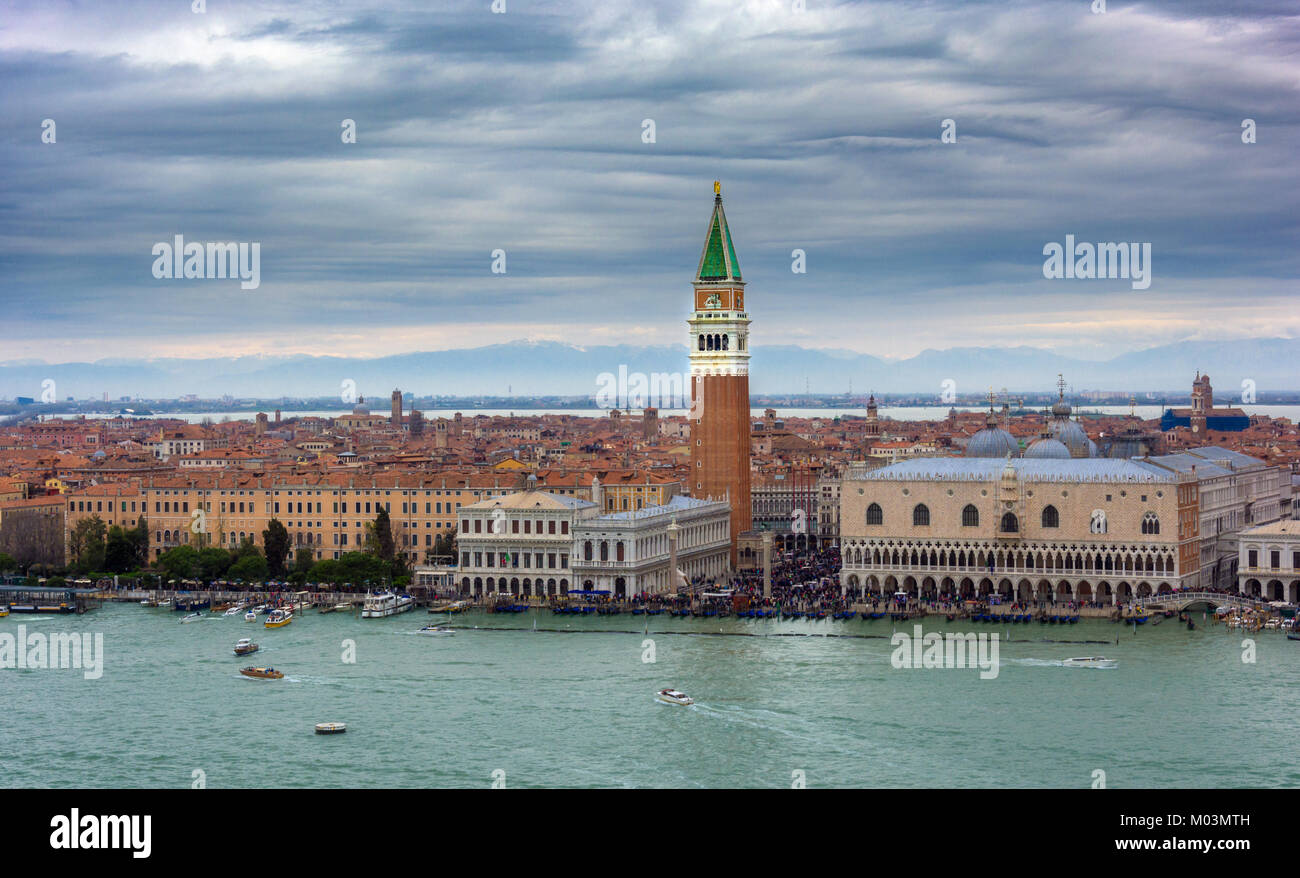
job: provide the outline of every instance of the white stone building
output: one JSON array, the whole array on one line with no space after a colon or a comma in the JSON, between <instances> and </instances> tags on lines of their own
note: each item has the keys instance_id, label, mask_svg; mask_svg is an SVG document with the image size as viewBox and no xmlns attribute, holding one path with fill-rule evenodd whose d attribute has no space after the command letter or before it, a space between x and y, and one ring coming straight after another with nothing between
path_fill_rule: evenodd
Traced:
<instances>
[{"instance_id":1,"label":"white stone building","mask_svg":"<svg viewBox=\"0 0 1300 878\"><path fill-rule=\"evenodd\" d=\"M699 575L712 581L728 575L730 548L730 504L675 495L665 504L583 519L575 525L572 565L574 580L581 589L608 591L615 596L676 591L678 586L671 575L669 533L670 522L677 525L677 567L687 583Z\"/></svg>"},{"instance_id":2,"label":"white stone building","mask_svg":"<svg viewBox=\"0 0 1300 878\"><path fill-rule=\"evenodd\" d=\"M1239 593L1272 601L1286 601L1300 604L1300 521L1285 519L1245 530L1239 536L1238 575Z\"/></svg>"}]
</instances>

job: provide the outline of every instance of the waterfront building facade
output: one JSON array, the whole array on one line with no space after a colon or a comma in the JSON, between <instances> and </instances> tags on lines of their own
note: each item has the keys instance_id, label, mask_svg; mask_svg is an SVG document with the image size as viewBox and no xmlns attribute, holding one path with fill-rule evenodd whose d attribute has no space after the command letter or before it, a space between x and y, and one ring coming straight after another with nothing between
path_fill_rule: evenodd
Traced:
<instances>
[{"instance_id":1,"label":"waterfront building facade","mask_svg":"<svg viewBox=\"0 0 1300 878\"><path fill-rule=\"evenodd\" d=\"M528 596L559 596L571 591L574 573L571 565L575 526L580 521L596 517L600 508L592 501L536 490L528 490L489 499L462 507L458 513L457 551L459 556L457 582L461 592L477 596L498 593Z\"/></svg>"},{"instance_id":2,"label":"waterfront building facade","mask_svg":"<svg viewBox=\"0 0 1300 878\"><path fill-rule=\"evenodd\" d=\"M1196 584L1199 567L1198 488L1195 478L1140 462L1089 458L1029 459L1002 458L937 458L912 460L845 478L841 494L841 585L846 593L948 595L974 598L994 594L1025 601L1123 602Z\"/></svg>"},{"instance_id":3,"label":"waterfront building facade","mask_svg":"<svg viewBox=\"0 0 1300 878\"><path fill-rule=\"evenodd\" d=\"M582 590L605 590L619 597L643 593L661 594L675 591L684 584L701 577L710 582L726 576L730 565L730 508L726 502L702 500L678 495L665 504L634 510L606 514L576 521L572 554L574 580ZM670 525L676 524L676 561L681 578L674 577L671 565Z\"/></svg>"},{"instance_id":4,"label":"waterfront building facade","mask_svg":"<svg viewBox=\"0 0 1300 878\"><path fill-rule=\"evenodd\" d=\"M1237 585L1238 536L1244 529L1274 521L1288 514L1284 496L1289 487L1287 471L1250 456L1216 446L1205 446L1178 453L1142 458L1145 463L1196 479L1199 487L1200 574L1197 585L1206 588L1233 589Z\"/></svg>"},{"instance_id":5,"label":"waterfront building facade","mask_svg":"<svg viewBox=\"0 0 1300 878\"><path fill-rule=\"evenodd\" d=\"M1242 531L1238 538L1238 591L1242 594L1271 601L1283 601L1300 605L1300 521L1284 519Z\"/></svg>"}]
</instances>

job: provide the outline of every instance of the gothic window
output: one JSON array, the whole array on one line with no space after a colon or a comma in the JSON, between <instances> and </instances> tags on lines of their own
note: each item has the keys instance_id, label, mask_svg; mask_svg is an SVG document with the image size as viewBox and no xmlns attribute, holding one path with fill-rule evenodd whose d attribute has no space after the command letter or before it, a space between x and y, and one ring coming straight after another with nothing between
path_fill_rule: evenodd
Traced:
<instances>
[{"instance_id":1,"label":"gothic window","mask_svg":"<svg viewBox=\"0 0 1300 878\"><path fill-rule=\"evenodd\" d=\"M1050 505L1043 509L1042 514L1042 527L1047 528L1059 528L1059 512L1054 506Z\"/></svg>"},{"instance_id":2,"label":"gothic window","mask_svg":"<svg viewBox=\"0 0 1300 878\"><path fill-rule=\"evenodd\" d=\"M1154 512L1149 512L1144 515L1141 524L1141 534L1158 535L1160 532L1160 526L1158 518Z\"/></svg>"},{"instance_id":3,"label":"gothic window","mask_svg":"<svg viewBox=\"0 0 1300 878\"><path fill-rule=\"evenodd\" d=\"M1005 533L1013 533L1018 532L1018 518L1012 513L1008 512L1002 516L1001 525L1001 531Z\"/></svg>"},{"instance_id":4,"label":"gothic window","mask_svg":"<svg viewBox=\"0 0 1300 878\"><path fill-rule=\"evenodd\" d=\"M930 514L927 506L923 504L918 504L913 511L913 526L928 526L930 523Z\"/></svg>"},{"instance_id":5,"label":"gothic window","mask_svg":"<svg viewBox=\"0 0 1300 878\"><path fill-rule=\"evenodd\" d=\"M702 334L698 336L698 350L703 351L705 350L705 336Z\"/></svg>"},{"instance_id":6,"label":"gothic window","mask_svg":"<svg viewBox=\"0 0 1300 878\"><path fill-rule=\"evenodd\" d=\"M974 505L969 504L964 507L962 514L962 527L977 527L979 524L979 515L978 511Z\"/></svg>"},{"instance_id":7,"label":"gothic window","mask_svg":"<svg viewBox=\"0 0 1300 878\"><path fill-rule=\"evenodd\" d=\"M725 351L729 349L729 335L721 335L721 349Z\"/></svg>"},{"instance_id":8,"label":"gothic window","mask_svg":"<svg viewBox=\"0 0 1300 878\"><path fill-rule=\"evenodd\" d=\"M866 512L866 525L879 525L883 524L883 511L879 504L873 502L869 506Z\"/></svg>"}]
</instances>

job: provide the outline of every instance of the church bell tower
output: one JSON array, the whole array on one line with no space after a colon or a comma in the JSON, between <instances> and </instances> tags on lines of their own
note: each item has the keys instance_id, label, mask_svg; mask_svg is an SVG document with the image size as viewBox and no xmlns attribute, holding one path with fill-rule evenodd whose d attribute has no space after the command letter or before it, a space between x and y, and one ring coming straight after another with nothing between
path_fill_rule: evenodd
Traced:
<instances>
[{"instance_id":1,"label":"church bell tower","mask_svg":"<svg viewBox=\"0 0 1300 878\"><path fill-rule=\"evenodd\" d=\"M721 198L719 183L715 181L713 209L695 279L693 310L688 320L691 380L691 472L688 490L693 498L730 501L730 508L731 568L737 567L737 538L751 528L750 467L750 414L748 376L750 320L745 306L743 281Z\"/></svg>"}]
</instances>

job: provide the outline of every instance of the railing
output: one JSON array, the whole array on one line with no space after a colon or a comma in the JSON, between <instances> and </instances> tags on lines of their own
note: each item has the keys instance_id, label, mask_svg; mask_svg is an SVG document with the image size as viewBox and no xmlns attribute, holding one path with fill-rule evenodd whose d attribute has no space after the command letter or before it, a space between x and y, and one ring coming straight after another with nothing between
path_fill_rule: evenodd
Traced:
<instances>
[{"instance_id":1,"label":"railing","mask_svg":"<svg viewBox=\"0 0 1300 878\"><path fill-rule=\"evenodd\" d=\"M1248 606L1258 609L1265 606L1265 601L1243 595L1214 592L1165 592L1134 599L1141 601L1145 604L1170 603L1178 603L1187 604L1204 601L1219 605L1232 604Z\"/></svg>"}]
</instances>

